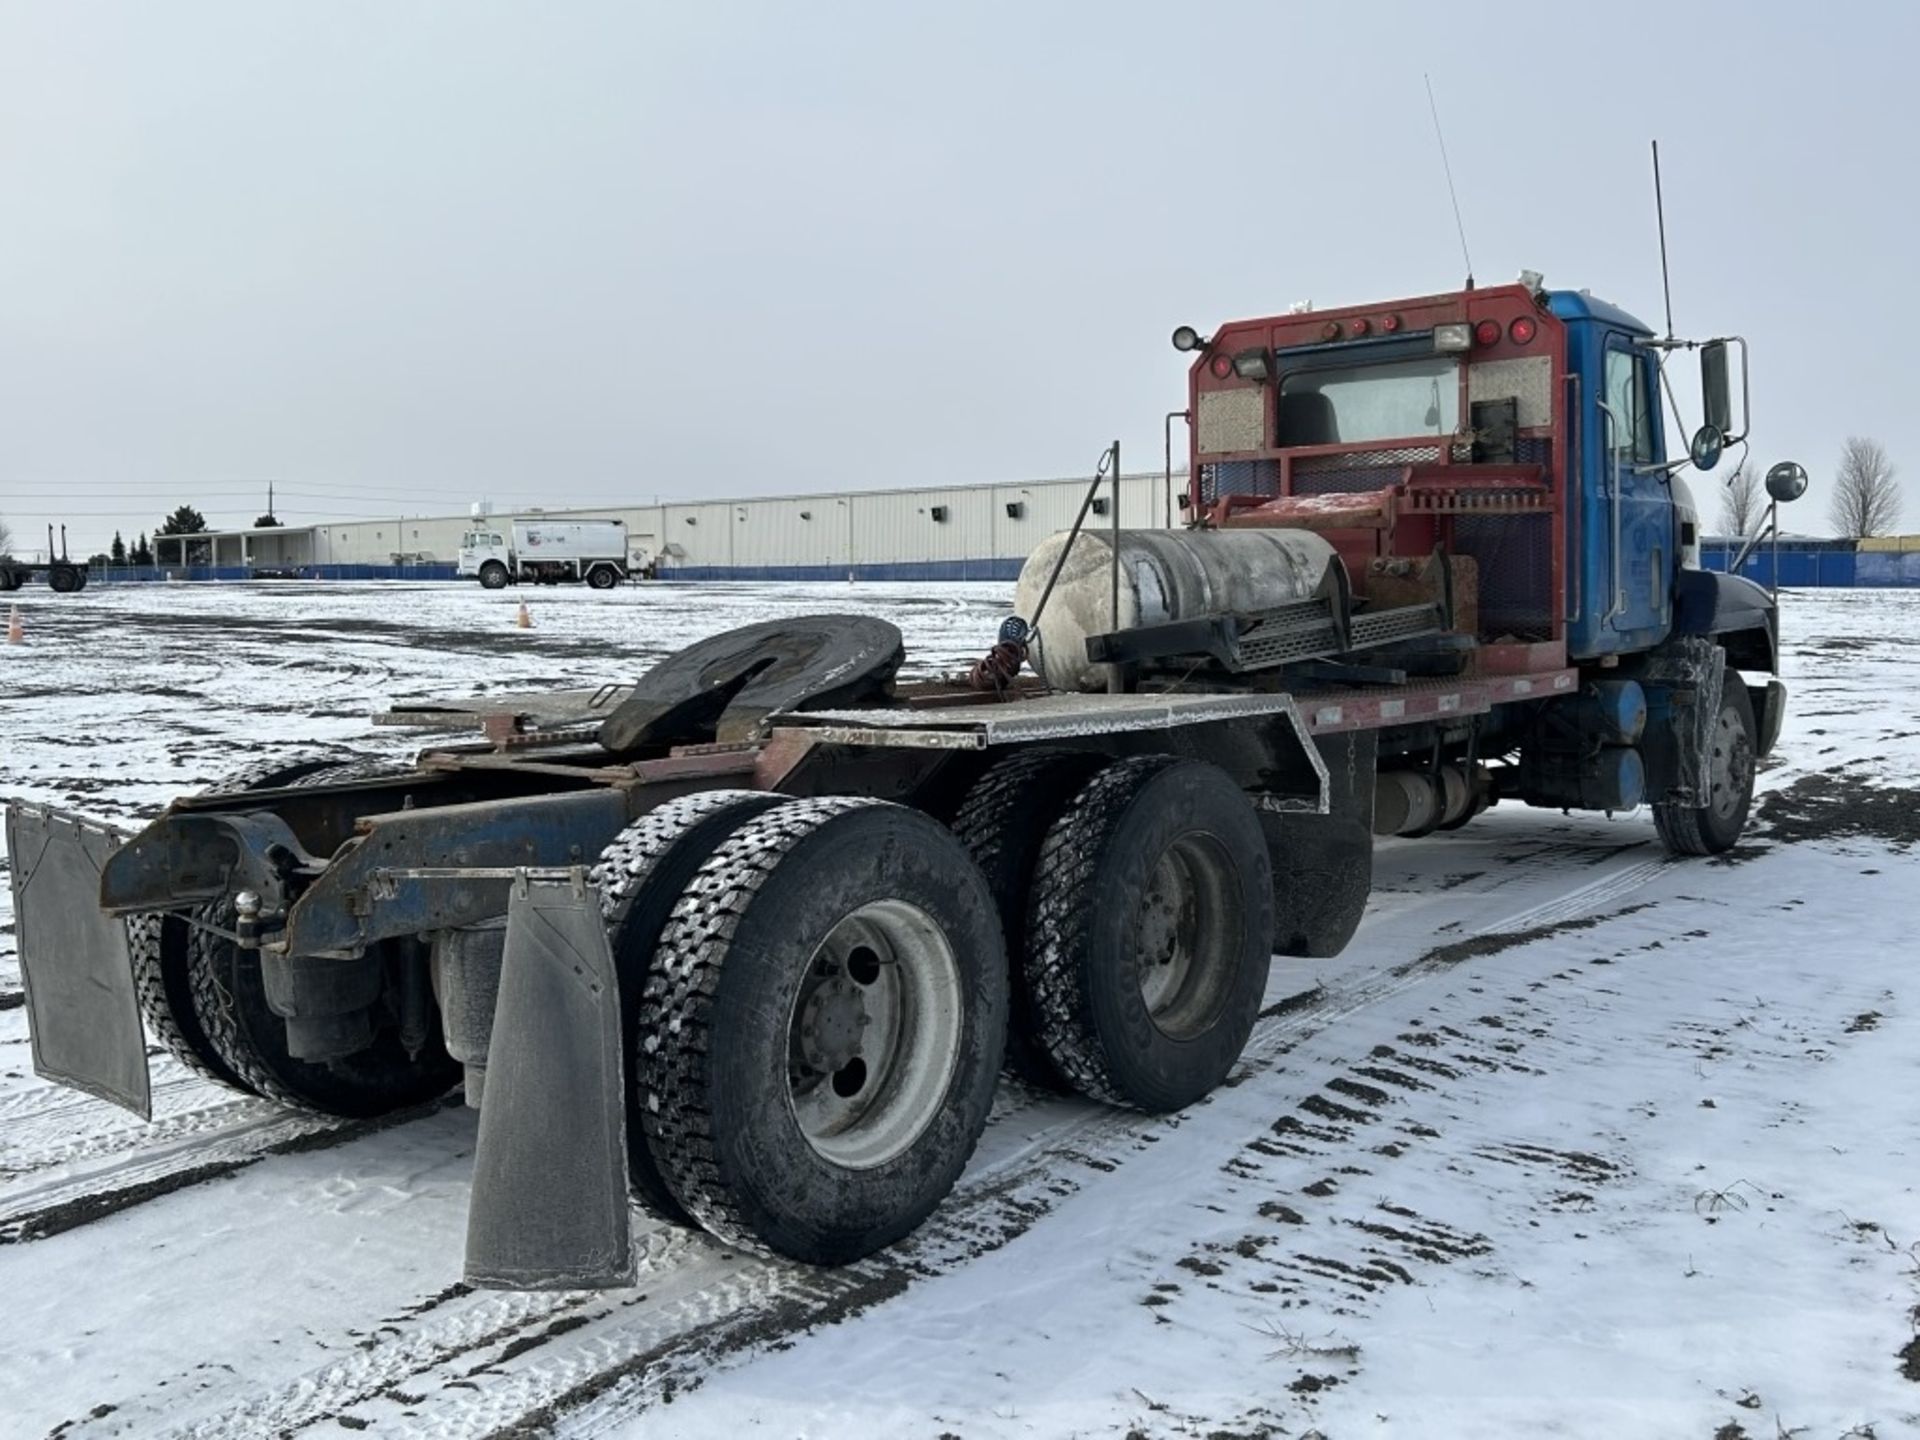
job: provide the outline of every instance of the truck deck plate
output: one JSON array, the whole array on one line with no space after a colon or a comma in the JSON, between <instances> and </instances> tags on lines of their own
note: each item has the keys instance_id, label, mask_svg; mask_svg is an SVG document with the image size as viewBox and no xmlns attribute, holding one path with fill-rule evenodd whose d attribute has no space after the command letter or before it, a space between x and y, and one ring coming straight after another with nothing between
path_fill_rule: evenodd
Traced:
<instances>
[{"instance_id":1,"label":"truck deck plate","mask_svg":"<svg viewBox=\"0 0 1920 1440\"><path fill-rule=\"evenodd\" d=\"M1286 717L1298 727L1300 721L1295 696L1277 692L1254 694L1051 694L1020 701L920 709L875 708L787 713L778 718L780 726L824 730L826 741L918 747L967 748L1264 717Z\"/></svg>"}]
</instances>

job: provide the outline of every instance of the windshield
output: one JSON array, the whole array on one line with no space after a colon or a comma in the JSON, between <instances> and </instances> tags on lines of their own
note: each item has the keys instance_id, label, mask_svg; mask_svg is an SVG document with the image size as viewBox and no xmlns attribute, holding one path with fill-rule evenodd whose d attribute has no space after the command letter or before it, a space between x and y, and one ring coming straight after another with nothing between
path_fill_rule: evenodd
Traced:
<instances>
[{"instance_id":1,"label":"windshield","mask_svg":"<svg viewBox=\"0 0 1920 1440\"><path fill-rule=\"evenodd\" d=\"M1276 444L1280 447L1353 443L1428 435L1451 435L1459 426L1458 362L1450 357L1436 356L1372 365L1292 372L1283 378L1279 394Z\"/></svg>"}]
</instances>

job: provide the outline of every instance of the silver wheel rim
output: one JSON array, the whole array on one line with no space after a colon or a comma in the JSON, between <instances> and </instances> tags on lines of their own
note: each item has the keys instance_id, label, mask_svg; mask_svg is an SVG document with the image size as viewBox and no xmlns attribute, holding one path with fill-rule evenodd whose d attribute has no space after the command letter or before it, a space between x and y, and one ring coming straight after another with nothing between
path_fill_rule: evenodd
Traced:
<instances>
[{"instance_id":1,"label":"silver wheel rim","mask_svg":"<svg viewBox=\"0 0 1920 1440\"><path fill-rule=\"evenodd\" d=\"M1730 819L1740 808L1751 781L1753 759L1749 739L1734 710L1729 707L1721 709L1715 729L1710 760L1711 793L1710 803L1713 814L1722 819Z\"/></svg>"},{"instance_id":2,"label":"silver wheel rim","mask_svg":"<svg viewBox=\"0 0 1920 1440\"><path fill-rule=\"evenodd\" d=\"M787 1056L789 1103L799 1128L814 1150L832 1163L850 1169L870 1169L896 1158L917 1140L941 1111L958 1059L962 1027L962 982L956 954L940 927L920 908L902 900L881 900L861 906L839 921L813 953L789 1015Z\"/></svg>"},{"instance_id":3,"label":"silver wheel rim","mask_svg":"<svg viewBox=\"0 0 1920 1440\"><path fill-rule=\"evenodd\" d=\"M1244 916L1233 868L1221 842L1210 834L1196 832L1180 836L1162 852L1149 878L1140 908L1138 940L1140 994L1152 1021L1163 1033L1176 1040L1192 1038L1214 1024L1226 1000L1235 957L1239 954Z\"/></svg>"}]
</instances>

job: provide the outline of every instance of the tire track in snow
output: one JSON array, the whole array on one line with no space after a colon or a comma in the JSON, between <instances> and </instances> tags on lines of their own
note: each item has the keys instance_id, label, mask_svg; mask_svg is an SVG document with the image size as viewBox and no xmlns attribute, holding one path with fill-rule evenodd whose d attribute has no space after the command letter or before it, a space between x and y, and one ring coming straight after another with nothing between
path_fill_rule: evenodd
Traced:
<instances>
[{"instance_id":1,"label":"tire track in snow","mask_svg":"<svg viewBox=\"0 0 1920 1440\"><path fill-rule=\"evenodd\" d=\"M546 1293L474 1292L381 1323L357 1351L266 1390L236 1395L222 1411L160 1431L177 1401L158 1402L140 1432L215 1440L268 1433L292 1437L345 1416L350 1428L386 1427L424 1436L533 1436L564 1422L570 1433L593 1434L667 1399L716 1363L860 1312L925 1278L949 1272L1021 1235L1078 1190L1087 1171L1110 1172L1181 1124L1181 1116L1148 1117L1002 1086L1011 1102L996 1111L963 1184L925 1227L881 1256L842 1270L821 1271L738 1252L698 1232L655 1228L643 1237L639 1291ZM1268 1009L1229 1085L1269 1070L1301 1038L1445 974L1446 967L1413 965L1372 967ZM1609 873L1473 931L1476 936L1529 932L1584 915L1643 886L1666 861L1626 861L1623 853ZM124 1433L143 1411L138 1401L122 1405L98 1431L83 1422L68 1435ZM1028 1126L1006 1123L1024 1113Z\"/></svg>"}]
</instances>

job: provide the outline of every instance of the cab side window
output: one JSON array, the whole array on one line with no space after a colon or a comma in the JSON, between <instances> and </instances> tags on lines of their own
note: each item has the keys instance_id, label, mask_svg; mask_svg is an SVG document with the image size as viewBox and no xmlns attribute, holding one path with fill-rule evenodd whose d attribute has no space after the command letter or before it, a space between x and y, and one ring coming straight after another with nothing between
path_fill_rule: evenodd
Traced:
<instances>
[{"instance_id":1,"label":"cab side window","mask_svg":"<svg viewBox=\"0 0 1920 1440\"><path fill-rule=\"evenodd\" d=\"M1616 463L1650 464L1654 459L1649 390L1650 374L1644 357L1626 349L1610 348L1606 351L1603 400L1611 416L1610 450Z\"/></svg>"}]
</instances>

